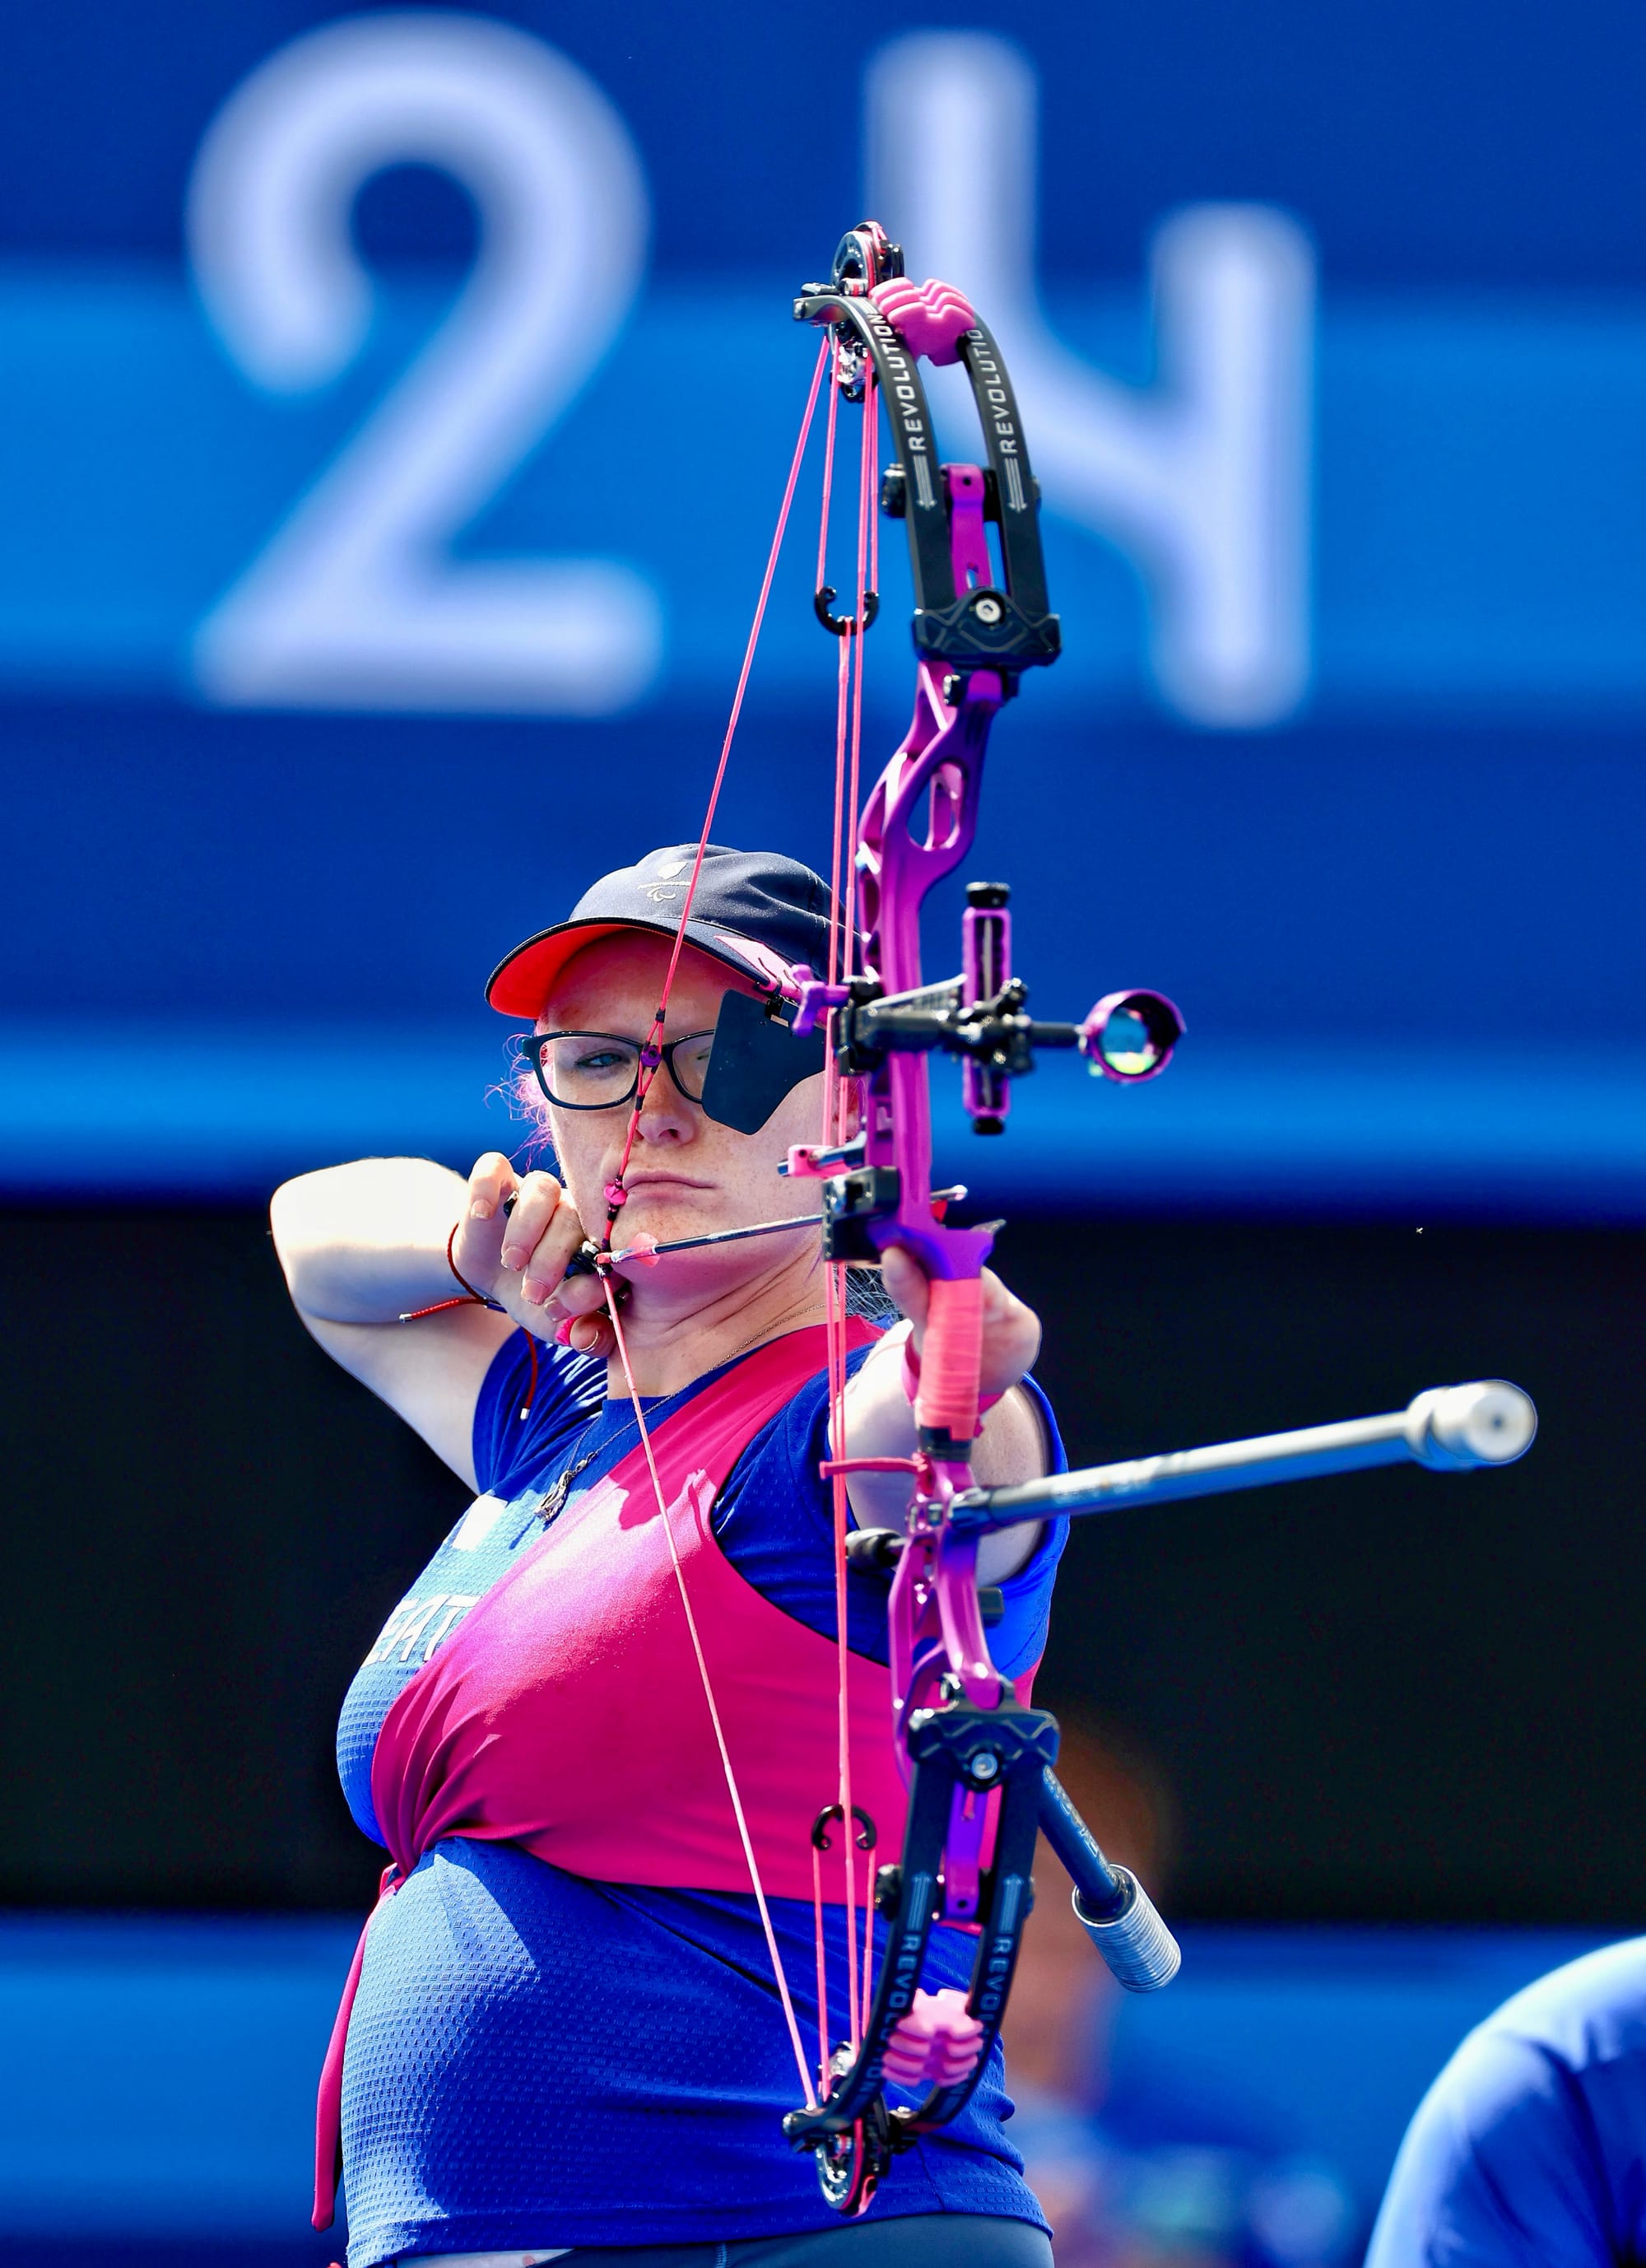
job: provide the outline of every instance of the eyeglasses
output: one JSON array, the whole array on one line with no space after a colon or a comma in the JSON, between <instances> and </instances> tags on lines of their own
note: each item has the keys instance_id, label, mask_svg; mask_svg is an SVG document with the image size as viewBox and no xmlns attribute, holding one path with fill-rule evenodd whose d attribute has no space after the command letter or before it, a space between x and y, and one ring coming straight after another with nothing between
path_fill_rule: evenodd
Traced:
<instances>
[{"instance_id":1,"label":"eyeglasses","mask_svg":"<svg viewBox=\"0 0 1646 2268\"><path fill-rule=\"evenodd\" d=\"M636 1092L643 1063L660 1061L680 1095L700 1104L714 1037L713 1029L677 1037L650 1055L639 1042L619 1035L587 1031L551 1032L524 1036L519 1057L523 1067L530 1067L546 1099L560 1108L573 1110L604 1110L629 1101Z\"/></svg>"}]
</instances>

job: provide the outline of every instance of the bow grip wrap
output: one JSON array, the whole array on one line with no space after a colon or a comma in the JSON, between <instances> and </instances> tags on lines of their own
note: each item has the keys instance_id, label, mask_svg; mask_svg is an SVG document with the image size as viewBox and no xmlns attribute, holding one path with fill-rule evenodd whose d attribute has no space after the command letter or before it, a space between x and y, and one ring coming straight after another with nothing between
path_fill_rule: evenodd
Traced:
<instances>
[{"instance_id":1,"label":"bow grip wrap","mask_svg":"<svg viewBox=\"0 0 1646 2268\"><path fill-rule=\"evenodd\" d=\"M938 1453L966 1455L978 1429L982 1286L978 1275L953 1278L932 1278L930 1282L930 1302L915 1410L922 1445Z\"/></svg>"}]
</instances>

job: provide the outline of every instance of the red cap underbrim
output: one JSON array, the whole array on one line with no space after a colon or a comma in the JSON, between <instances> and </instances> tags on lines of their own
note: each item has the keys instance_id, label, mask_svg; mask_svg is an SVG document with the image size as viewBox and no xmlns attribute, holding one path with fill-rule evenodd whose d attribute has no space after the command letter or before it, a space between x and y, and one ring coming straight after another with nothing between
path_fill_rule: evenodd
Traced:
<instances>
[{"instance_id":1,"label":"red cap underbrim","mask_svg":"<svg viewBox=\"0 0 1646 2268\"><path fill-rule=\"evenodd\" d=\"M540 1015L553 985L570 959L591 944L627 932L654 935L672 942L677 933L677 924L594 918L558 924L528 939L504 958L488 980L487 1002L500 1013L534 1020ZM741 953L732 934L708 924L687 921L685 932L687 943L763 990L772 990L772 979L761 964L758 946Z\"/></svg>"}]
</instances>

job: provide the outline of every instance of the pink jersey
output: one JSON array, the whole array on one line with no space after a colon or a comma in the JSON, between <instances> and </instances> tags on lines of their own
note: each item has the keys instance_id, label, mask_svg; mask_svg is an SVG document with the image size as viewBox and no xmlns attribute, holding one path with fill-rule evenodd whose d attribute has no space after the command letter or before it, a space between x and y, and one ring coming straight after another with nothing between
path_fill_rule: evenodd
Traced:
<instances>
[{"instance_id":1,"label":"pink jersey","mask_svg":"<svg viewBox=\"0 0 1646 2268\"><path fill-rule=\"evenodd\" d=\"M480 1602L398 1696L381 1728L371 1773L373 1805L393 1862L385 1874L386 1896L435 1844L451 1836L511 1842L562 1869L592 1880L740 1893L751 1887L644 1449L637 1448L572 1504ZM836 1646L774 1606L729 1565L709 1529L709 1509L745 1446L825 1363L825 1333L812 1326L759 1347L657 1428L650 1438L665 1503L764 1888L775 1896L812 1897L812 1821L839 1793L839 1660ZM900 1846L907 1799L890 1742L890 1672L854 1653L847 1657L854 1803L870 1812L882 1848ZM334 2200L343 2050L365 1943L363 1933L321 2075L315 2224L328 2226ZM843 1898L841 1869L823 1869L825 1896ZM861 1346L874 1333L854 1322L849 1344Z\"/></svg>"}]
</instances>

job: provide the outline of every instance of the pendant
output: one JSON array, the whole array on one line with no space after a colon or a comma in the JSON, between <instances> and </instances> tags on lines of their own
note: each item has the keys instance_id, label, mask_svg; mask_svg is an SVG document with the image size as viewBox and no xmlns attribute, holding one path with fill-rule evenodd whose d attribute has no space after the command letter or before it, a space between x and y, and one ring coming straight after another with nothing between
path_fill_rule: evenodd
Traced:
<instances>
[{"instance_id":1,"label":"pendant","mask_svg":"<svg viewBox=\"0 0 1646 2268\"><path fill-rule=\"evenodd\" d=\"M537 1509L537 1517L547 1526L552 1523L564 1509L574 1481L594 1461L592 1456L586 1456L562 1472L543 1497Z\"/></svg>"}]
</instances>

